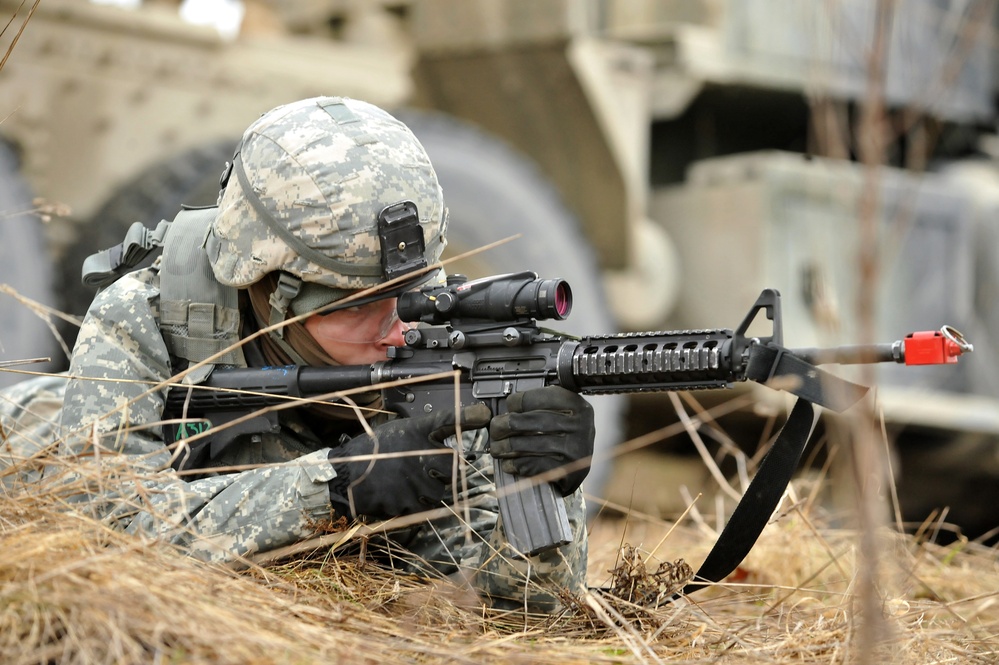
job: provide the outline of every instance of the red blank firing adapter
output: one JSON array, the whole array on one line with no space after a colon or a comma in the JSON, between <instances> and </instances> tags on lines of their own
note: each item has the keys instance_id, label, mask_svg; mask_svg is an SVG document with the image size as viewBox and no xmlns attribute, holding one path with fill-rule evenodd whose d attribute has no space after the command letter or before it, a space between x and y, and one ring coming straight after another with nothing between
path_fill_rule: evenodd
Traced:
<instances>
[{"instance_id":1,"label":"red blank firing adapter","mask_svg":"<svg viewBox=\"0 0 999 665\"><path fill-rule=\"evenodd\" d=\"M958 362L958 357L964 353L973 351L973 346L965 340L960 332L949 326L945 326L938 331L929 331L910 333L904 340L904 361L906 365L919 365L950 364Z\"/></svg>"}]
</instances>

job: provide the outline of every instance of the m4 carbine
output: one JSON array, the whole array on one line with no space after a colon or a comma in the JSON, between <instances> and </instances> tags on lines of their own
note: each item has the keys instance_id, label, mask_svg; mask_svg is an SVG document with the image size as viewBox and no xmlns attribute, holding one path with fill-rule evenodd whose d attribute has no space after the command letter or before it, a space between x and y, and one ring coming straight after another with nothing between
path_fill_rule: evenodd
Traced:
<instances>
[{"instance_id":1,"label":"m4 carbine","mask_svg":"<svg viewBox=\"0 0 999 665\"><path fill-rule=\"evenodd\" d=\"M204 452L215 456L237 436L277 428L277 415L266 409L294 398L329 398L333 393L380 385L386 409L407 417L456 406L454 370L459 370L459 403L486 402L494 415L505 412L505 400L511 393L555 384L585 395L730 388L735 382L751 380L766 384L781 376L779 387L801 398L791 417L807 422L784 461L770 466L790 467L764 481L779 500L814 425L811 402L840 412L861 399L868 389L815 367L823 363L894 362L912 364L952 363L972 348L956 330L946 326L939 331L913 334L895 343L820 349L789 350L783 347L780 294L775 290L764 290L738 329L668 331L575 337L539 327L538 320L564 320L572 309L571 287L561 279L540 279L531 271L467 281L461 274L448 277L447 283L401 294L397 300L400 319L421 324L405 333L406 346L391 348L388 360L370 365L335 367L297 366L217 370L201 385L170 390L166 412L177 417L202 419L199 425L180 428L177 440L205 430L205 420L213 431L200 442ZM495 463L495 478L504 530L510 543L518 552L532 556L571 541L571 534L562 498L546 483L518 482ZM770 336L748 337L747 332L761 311L772 322ZM763 506L756 517L761 529L772 510Z\"/></svg>"}]
</instances>

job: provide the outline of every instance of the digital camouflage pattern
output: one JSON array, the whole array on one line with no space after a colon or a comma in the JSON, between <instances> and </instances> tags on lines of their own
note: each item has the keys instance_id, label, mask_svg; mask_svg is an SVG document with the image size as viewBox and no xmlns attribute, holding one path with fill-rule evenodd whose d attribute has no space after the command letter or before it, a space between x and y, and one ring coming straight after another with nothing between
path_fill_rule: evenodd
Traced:
<instances>
[{"instance_id":1,"label":"digital camouflage pattern","mask_svg":"<svg viewBox=\"0 0 999 665\"><path fill-rule=\"evenodd\" d=\"M6 491L27 491L42 484L65 492L67 501L117 529L178 546L207 561L229 562L309 539L333 518L329 481L336 477L327 441L320 441L294 410L280 411L281 431L243 436L212 464L219 472L187 477L173 470L174 458L186 453L185 442L165 442L162 421L168 383L176 373L173 361L194 332L160 317L177 305L217 311L221 303L174 302L172 292L196 299L201 295L175 287L194 284L187 275L206 257L216 278L227 286L246 287L275 271L286 271L309 283L338 291L376 286L384 281L377 218L385 206L412 200L419 212L427 262L435 263L443 249L447 221L441 191L427 154L406 126L375 106L344 98L324 97L293 103L266 113L245 132L215 219L202 243L186 237L184 259L175 260L169 233L163 258L151 267L126 274L96 296L82 325L67 377L45 377L24 382L0 394L0 482ZM452 516L388 535L395 553L403 545L410 554L393 562L409 570L454 575L497 605L544 611L556 607L558 589L582 590L586 572L585 510L579 493L566 502L576 541L545 556L524 560L509 550L502 533L484 432L462 438L468 464L459 498L474 504ZM210 334L219 332L218 322L199 326L199 334ZM250 465L250 470L225 471L231 465Z\"/></svg>"},{"instance_id":2,"label":"digital camouflage pattern","mask_svg":"<svg viewBox=\"0 0 999 665\"><path fill-rule=\"evenodd\" d=\"M0 424L6 437L0 455L0 468L17 463L3 478L8 490L38 481L38 468L18 462L57 440L45 476L74 487L90 487L73 498L97 517L119 529L180 546L201 559L226 562L314 537L319 523L328 522L332 512L328 482L336 475L327 458L329 449L303 435L291 423L276 440L258 439L237 447L227 462L267 464L251 470L187 480L170 468L173 452L164 441L160 424L166 391L164 384L173 374L168 351L158 328L159 277L155 266L125 276L96 297L83 324L67 379L47 378L27 381L0 394ZM462 579L496 605L546 611L557 606L556 588L583 589L586 571L585 511L578 493L566 501L576 541L546 556L523 560L511 554L503 536L491 479L492 460L484 451L484 437L466 437L470 458L466 498L474 501L467 522L463 513L391 536L415 556L399 564L410 570L430 569ZM61 475L59 460L73 459L74 478Z\"/></svg>"},{"instance_id":3,"label":"digital camouflage pattern","mask_svg":"<svg viewBox=\"0 0 999 665\"><path fill-rule=\"evenodd\" d=\"M312 282L339 289L362 289L382 284L381 249L377 226L378 214L387 206L407 200L416 204L424 237L428 265L437 261L445 245L446 213L436 174L422 145L404 124L376 106L348 98L324 97L295 102L268 112L245 131L219 206L220 210L209 243L209 258L218 281L231 286L244 287L260 280L266 274L280 269Z\"/></svg>"},{"instance_id":4,"label":"digital camouflage pattern","mask_svg":"<svg viewBox=\"0 0 999 665\"><path fill-rule=\"evenodd\" d=\"M67 380L59 375L23 381L0 392L0 488L9 491L41 480L42 466L31 461L44 457L53 447L58 437L59 421ZM17 467L18 474L3 471Z\"/></svg>"},{"instance_id":5,"label":"digital camouflage pattern","mask_svg":"<svg viewBox=\"0 0 999 665\"><path fill-rule=\"evenodd\" d=\"M41 403L50 407L54 397L64 390L58 427L49 416L48 425L56 436L56 458L45 472L72 486L81 482L100 485L102 492L72 497L87 504L91 513L121 530L151 536L185 547L201 559L223 561L288 544L313 535L312 521L329 517L329 497L326 483L336 475L322 454L317 452L285 465L186 482L170 468L172 452L164 443L161 423L167 381L173 374L167 350L158 328L158 272L151 268L125 276L96 298L82 326L69 371L71 378L60 386L51 378L22 383L4 394L0 420L11 435L4 447L18 457L40 445L39 429L24 417ZM73 478L60 474L60 460L73 460ZM31 478L7 477L8 486Z\"/></svg>"}]
</instances>

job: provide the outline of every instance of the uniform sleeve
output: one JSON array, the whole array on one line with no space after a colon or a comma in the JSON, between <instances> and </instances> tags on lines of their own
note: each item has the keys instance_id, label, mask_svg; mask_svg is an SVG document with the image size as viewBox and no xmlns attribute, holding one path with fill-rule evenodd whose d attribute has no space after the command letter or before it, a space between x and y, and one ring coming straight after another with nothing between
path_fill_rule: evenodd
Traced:
<instances>
[{"instance_id":1,"label":"uniform sleeve","mask_svg":"<svg viewBox=\"0 0 999 665\"><path fill-rule=\"evenodd\" d=\"M187 481L170 468L171 452L164 441L161 420L167 388L157 387L172 376L169 355L160 333L157 314L158 290L153 270L126 275L96 298L82 325L72 359L61 420L61 459L73 461L71 475L61 474L62 481L82 490L73 500L86 503L93 514L118 529L180 545L202 559L221 561L294 543L314 533L313 525L331 514L328 483L335 475L325 448L291 462L233 474Z\"/></svg>"},{"instance_id":2,"label":"uniform sleeve","mask_svg":"<svg viewBox=\"0 0 999 665\"><path fill-rule=\"evenodd\" d=\"M0 485L5 491L12 492L21 487L39 482L44 468L44 460L52 443L56 439L66 383L65 376L53 375L33 378L22 381L0 392Z\"/></svg>"}]
</instances>

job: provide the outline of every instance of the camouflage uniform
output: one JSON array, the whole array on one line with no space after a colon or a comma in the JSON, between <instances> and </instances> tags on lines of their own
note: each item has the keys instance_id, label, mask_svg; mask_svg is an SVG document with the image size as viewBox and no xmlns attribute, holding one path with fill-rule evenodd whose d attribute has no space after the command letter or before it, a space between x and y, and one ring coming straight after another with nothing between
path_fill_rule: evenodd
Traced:
<instances>
[{"instance_id":1,"label":"camouflage uniform","mask_svg":"<svg viewBox=\"0 0 999 665\"><path fill-rule=\"evenodd\" d=\"M281 432L242 437L214 465L251 464L263 466L235 473L205 474L193 480L171 469L173 453L165 443L162 423L167 381L183 366L162 334L160 263L124 276L99 294L88 312L74 351L68 378L31 379L0 394L0 424L6 439L0 450L0 468L11 466L1 478L8 491L31 486L42 474L73 489L72 498L97 517L118 529L178 545L201 559L226 562L311 538L332 513L329 482L337 475L328 458L332 441L321 441L292 410L281 411ZM296 206L329 213L329 200L345 196L355 204L372 199L370 210L358 212L359 205L333 211L339 233L330 233L309 219L295 227L294 210L283 220L282 198L268 201L270 181L282 171L243 173L237 159L238 186L230 185L221 199L219 216L205 245L218 281L237 288L252 284L274 266L296 264L296 275L334 290L362 288L379 282L370 266L379 266L378 252L356 215L377 215L378 201L420 197L405 188L401 174L365 174L364 159L343 160L360 167L347 173L304 176L292 184ZM583 501L578 491L566 501L576 541L548 554L524 561L505 544L491 479L492 462L481 435L465 437L468 485L463 499L472 499L468 524L463 513L391 535L390 541L409 552L397 563L409 570L428 570L460 576L497 605L549 610L557 605L554 588L581 589L585 581L586 543ZM252 218L263 206L293 230L292 240L266 242L223 220ZM299 122L293 134L299 151L308 151L328 139L329 131ZM358 107L334 98L316 106L343 126L352 128ZM278 165L289 157L268 140L249 145L244 137L243 150L270 150L272 154L240 157ZM349 265L300 258L306 249L332 241L346 244L322 251L346 257ZM377 144L377 135L335 135L336 150L346 155L353 147ZM443 245L443 220L437 228L427 224L428 252L435 260ZM444 220L440 193L432 191L420 201L429 216ZM401 151L402 171L430 168L424 155ZM71 476L59 472L60 460L73 460ZM333 182L332 191L317 191L319 182ZM48 466L23 462L32 456L40 457ZM266 137L267 125L257 130Z\"/></svg>"}]
</instances>

